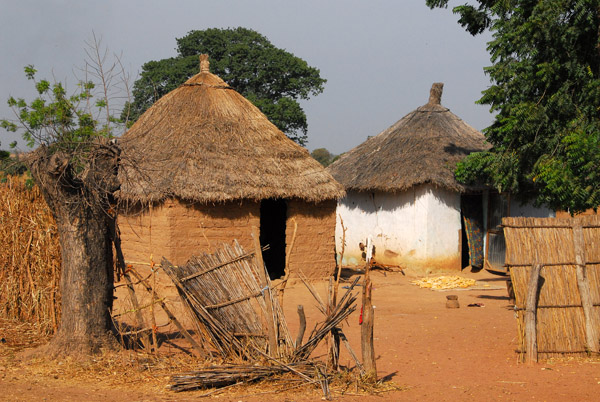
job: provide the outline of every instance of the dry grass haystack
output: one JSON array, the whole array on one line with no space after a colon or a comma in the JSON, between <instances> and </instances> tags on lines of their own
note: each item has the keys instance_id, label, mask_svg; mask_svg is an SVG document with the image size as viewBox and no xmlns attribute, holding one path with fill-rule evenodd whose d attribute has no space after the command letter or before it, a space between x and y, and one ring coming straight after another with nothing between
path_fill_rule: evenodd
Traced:
<instances>
[{"instance_id":1,"label":"dry grass haystack","mask_svg":"<svg viewBox=\"0 0 600 402\"><path fill-rule=\"evenodd\" d=\"M533 265L537 263L541 264L536 314L536 334L538 359L546 359L556 357L586 355L590 349L586 344L586 321L581 290L577 277L577 257L575 241L577 230L573 228L577 222L581 224L583 251L581 255L585 277L582 283L586 282L590 293L591 323L596 334L600 333L600 216L587 216L574 218L503 218L504 231L506 240L506 263L509 269L515 292L516 304L521 351L525 352L525 315L527 291ZM600 340L595 338L596 350Z\"/></svg>"},{"instance_id":2,"label":"dry grass haystack","mask_svg":"<svg viewBox=\"0 0 600 402\"><path fill-rule=\"evenodd\" d=\"M60 317L60 301L59 284L61 259L59 241L55 221L37 186L29 188L24 177L8 177L5 182L0 184L0 242L3 250L0 254L0 317L35 324L40 333L51 333L55 331Z\"/></svg>"},{"instance_id":3,"label":"dry grass haystack","mask_svg":"<svg viewBox=\"0 0 600 402\"><path fill-rule=\"evenodd\" d=\"M443 83L436 83L432 86L429 102L408 114L393 125L345 154L328 168L332 175L348 190L369 191L399 192L421 184L430 184L451 190L461 192L465 190L465 186L457 182L454 177L454 171L457 163L470 153L484 150L488 148L483 135L454 114L447 108L441 105Z\"/></svg>"},{"instance_id":4,"label":"dry grass haystack","mask_svg":"<svg viewBox=\"0 0 600 402\"><path fill-rule=\"evenodd\" d=\"M270 198L296 198L313 202L339 198L344 194L342 187L309 155L308 151L287 138L261 111L217 76L209 73L207 56L202 60L201 72L188 80L180 87L164 96L142 115L120 141L124 157L120 177L123 184L119 196L122 200L149 202L174 197L184 200L210 203L244 199L255 200Z\"/></svg>"}]
</instances>

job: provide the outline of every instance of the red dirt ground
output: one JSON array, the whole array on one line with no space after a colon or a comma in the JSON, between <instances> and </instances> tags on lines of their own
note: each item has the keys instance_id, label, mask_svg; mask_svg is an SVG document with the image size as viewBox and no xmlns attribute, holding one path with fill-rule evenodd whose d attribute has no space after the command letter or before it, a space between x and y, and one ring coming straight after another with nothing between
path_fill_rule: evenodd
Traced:
<instances>
[{"instance_id":1,"label":"red dirt ground","mask_svg":"<svg viewBox=\"0 0 600 402\"><path fill-rule=\"evenodd\" d=\"M540 363L533 366L518 363L516 322L512 308L508 304L504 279L484 272L460 274L491 285L471 290L441 292L419 288L409 282L414 279L397 273L384 273L377 271L373 273L373 303L375 307L375 351L379 357L377 361L378 376L390 379L403 389L374 396L334 395L334 400L353 401L473 401L569 401L600 400L600 359L590 359ZM100 381L57 378L51 375L38 374L32 377L31 370L18 360L0 359L0 400L22 401L173 401L197 399L205 391L175 393L138 383L116 386ZM316 320L320 318L312 298L302 283L296 283L286 289L284 305L292 333L296 333L296 305L303 304L307 313L307 334ZM259 391L254 388L250 391L239 390L236 394L226 393L213 398L225 401L311 401L322 399L318 391L303 391L299 393L248 395ZM358 312L354 312L344 330L355 349L359 354L360 328L358 324ZM459 309L446 309L447 294L458 294L460 305ZM348 354L342 349L341 362L352 366ZM323 296L326 284L322 282L316 286ZM471 303L483 303L485 307L466 307Z\"/></svg>"}]
</instances>

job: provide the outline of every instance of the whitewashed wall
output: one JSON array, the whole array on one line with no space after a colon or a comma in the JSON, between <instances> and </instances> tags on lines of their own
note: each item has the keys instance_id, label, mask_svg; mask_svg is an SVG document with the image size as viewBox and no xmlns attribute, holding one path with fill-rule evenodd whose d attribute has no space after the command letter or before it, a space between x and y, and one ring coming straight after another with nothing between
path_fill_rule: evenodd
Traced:
<instances>
[{"instance_id":1,"label":"whitewashed wall","mask_svg":"<svg viewBox=\"0 0 600 402\"><path fill-rule=\"evenodd\" d=\"M341 243L343 235L342 224L346 229L343 265L360 266L364 264L361 258L362 253L358 246L360 242L366 243L367 236L371 235L376 249L375 260L383 264L398 265L408 268L422 268L433 271L441 269L460 269L459 232L461 227L460 214L460 194L427 185L422 185L397 194L377 192L369 193L349 191L346 197L339 202L337 210L336 243L338 254L341 250Z\"/></svg>"}]
</instances>

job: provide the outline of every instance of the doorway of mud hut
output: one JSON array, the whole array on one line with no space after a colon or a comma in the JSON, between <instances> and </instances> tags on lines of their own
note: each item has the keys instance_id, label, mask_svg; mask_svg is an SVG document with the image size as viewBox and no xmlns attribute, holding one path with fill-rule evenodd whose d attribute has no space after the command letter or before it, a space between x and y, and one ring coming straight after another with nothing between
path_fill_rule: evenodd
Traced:
<instances>
[{"instance_id":1,"label":"doorway of mud hut","mask_svg":"<svg viewBox=\"0 0 600 402\"><path fill-rule=\"evenodd\" d=\"M280 278L285 275L286 245L286 238L285 238L287 214L287 205L285 200L281 199L263 199L260 205L260 241L261 247L269 246L268 250L263 251L263 259L268 272L271 279L275 279Z\"/></svg>"},{"instance_id":2,"label":"doorway of mud hut","mask_svg":"<svg viewBox=\"0 0 600 402\"><path fill-rule=\"evenodd\" d=\"M473 270L478 270L483 268L484 260L484 233L483 196L480 192L479 194L461 194L461 201L461 268L469 267Z\"/></svg>"}]
</instances>

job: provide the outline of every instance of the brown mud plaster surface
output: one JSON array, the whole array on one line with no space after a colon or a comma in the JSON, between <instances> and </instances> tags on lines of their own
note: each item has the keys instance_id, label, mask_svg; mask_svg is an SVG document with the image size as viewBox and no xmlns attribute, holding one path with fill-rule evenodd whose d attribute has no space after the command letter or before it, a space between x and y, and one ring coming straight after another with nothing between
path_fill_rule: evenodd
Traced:
<instances>
[{"instance_id":1,"label":"brown mud plaster surface","mask_svg":"<svg viewBox=\"0 0 600 402\"><path fill-rule=\"evenodd\" d=\"M230 243L234 238L247 250L252 249L251 227L260 225L259 212L259 204L255 202L231 202L222 204L208 205L193 203L187 203L176 200L169 200L161 204L156 205L136 216L120 216L119 220L124 254L127 261L144 262L149 263L151 254L158 263L163 256L176 265L185 264L191 255L201 252L211 252L223 243Z\"/></svg>"},{"instance_id":2,"label":"brown mud plaster surface","mask_svg":"<svg viewBox=\"0 0 600 402\"><path fill-rule=\"evenodd\" d=\"M321 279L327 277L335 271L335 247L336 201L326 201L316 204L298 200L289 200L287 204L288 214L286 233L287 250L292 240L294 229L294 222L297 223L296 237L289 258L290 278L297 277L297 273L300 269L310 279Z\"/></svg>"}]
</instances>

